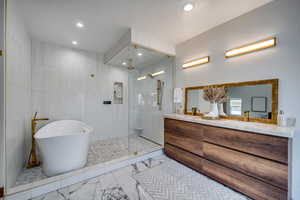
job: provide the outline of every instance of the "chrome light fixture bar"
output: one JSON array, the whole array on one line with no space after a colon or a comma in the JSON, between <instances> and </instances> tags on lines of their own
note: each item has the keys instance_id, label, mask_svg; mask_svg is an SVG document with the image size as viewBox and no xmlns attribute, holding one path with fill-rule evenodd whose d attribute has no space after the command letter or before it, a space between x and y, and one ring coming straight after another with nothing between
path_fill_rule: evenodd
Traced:
<instances>
[{"instance_id":1,"label":"chrome light fixture bar","mask_svg":"<svg viewBox=\"0 0 300 200\"><path fill-rule=\"evenodd\" d=\"M271 37L273 38L270 38L256 42L246 45L236 48L226 51L225 56L227 58L228 58L240 55L249 53L260 50L276 46L276 37Z\"/></svg>"},{"instance_id":2,"label":"chrome light fixture bar","mask_svg":"<svg viewBox=\"0 0 300 200\"><path fill-rule=\"evenodd\" d=\"M160 75L165 73L165 71L161 70L163 71L156 72L151 74L153 77L156 76Z\"/></svg>"},{"instance_id":3,"label":"chrome light fixture bar","mask_svg":"<svg viewBox=\"0 0 300 200\"><path fill-rule=\"evenodd\" d=\"M137 80L142 80L146 79L146 76L142 76L142 77L137 78Z\"/></svg>"},{"instance_id":4,"label":"chrome light fixture bar","mask_svg":"<svg viewBox=\"0 0 300 200\"><path fill-rule=\"evenodd\" d=\"M205 56L207 57L198 58L187 62L182 65L182 68L189 68L204 64L208 63L210 62L210 58L209 56Z\"/></svg>"}]
</instances>

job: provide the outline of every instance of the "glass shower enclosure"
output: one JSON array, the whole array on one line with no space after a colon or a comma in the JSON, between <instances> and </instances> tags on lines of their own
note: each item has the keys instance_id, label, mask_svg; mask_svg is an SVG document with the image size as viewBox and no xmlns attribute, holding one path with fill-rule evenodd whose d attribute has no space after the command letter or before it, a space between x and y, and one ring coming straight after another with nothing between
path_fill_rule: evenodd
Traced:
<instances>
[{"instance_id":1,"label":"glass shower enclosure","mask_svg":"<svg viewBox=\"0 0 300 200\"><path fill-rule=\"evenodd\" d=\"M173 109L172 99L173 89L173 75L174 57L144 47L140 47L136 45L129 45L110 60L109 64L128 70L128 104L129 110L128 114L129 128L128 132L129 136L128 138L129 152L131 154L139 155L157 150L162 148L164 142L163 133L163 115L166 113L171 113Z\"/></svg>"}]
</instances>

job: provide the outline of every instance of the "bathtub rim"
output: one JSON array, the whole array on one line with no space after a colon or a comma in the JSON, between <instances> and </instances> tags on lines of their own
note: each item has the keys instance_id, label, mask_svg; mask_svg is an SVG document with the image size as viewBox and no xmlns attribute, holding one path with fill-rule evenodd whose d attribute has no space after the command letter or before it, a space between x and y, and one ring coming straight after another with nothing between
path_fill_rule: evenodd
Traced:
<instances>
[{"instance_id":1,"label":"bathtub rim","mask_svg":"<svg viewBox=\"0 0 300 200\"><path fill-rule=\"evenodd\" d=\"M80 135L84 136L86 134L88 135L92 133L94 130L92 127L81 121L77 120L55 120L57 121L53 121L40 128L35 134L34 137L37 140L48 139L52 138L65 137L76 136ZM82 130L80 131L66 132L68 131L61 133L63 134L53 135L45 134L45 136L42 132L46 129L50 127L49 126L53 125L55 123L63 122L67 122L67 121L71 122L75 122L77 123L79 122L82 126Z\"/></svg>"}]
</instances>

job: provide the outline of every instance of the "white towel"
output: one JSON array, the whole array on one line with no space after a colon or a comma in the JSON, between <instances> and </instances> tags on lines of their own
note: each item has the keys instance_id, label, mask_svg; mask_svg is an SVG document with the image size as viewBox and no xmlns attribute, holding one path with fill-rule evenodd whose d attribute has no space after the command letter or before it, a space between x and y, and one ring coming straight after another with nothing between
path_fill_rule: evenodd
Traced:
<instances>
[{"instance_id":1,"label":"white towel","mask_svg":"<svg viewBox=\"0 0 300 200\"><path fill-rule=\"evenodd\" d=\"M182 103L183 101L183 89L181 88L175 88L174 91L174 103Z\"/></svg>"}]
</instances>

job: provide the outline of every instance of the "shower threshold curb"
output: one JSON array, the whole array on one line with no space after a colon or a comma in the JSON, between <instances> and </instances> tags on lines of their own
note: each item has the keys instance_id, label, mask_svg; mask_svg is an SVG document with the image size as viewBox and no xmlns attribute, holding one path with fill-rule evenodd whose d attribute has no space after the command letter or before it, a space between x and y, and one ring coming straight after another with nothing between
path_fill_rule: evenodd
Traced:
<instances>
[{"instance_id":1,"label":"shower threshold curb","mask_svg":"<svg viewBox=\"0 0 300 200\"><path fill-rule=\"evenodd\" d=\"M117 159L107 162L87 167L74 171L64 174L53 177L48 178L43 180L28 184L19 186L13 188L7 189L5 196L5 200L26 200L57 190L88 179L96 177L109 172L129 165L138 162L162 155L163 153L163 147L159 147L150 151L141 152L137 155L130 155Z\"/></svg>"}]
</instances>

